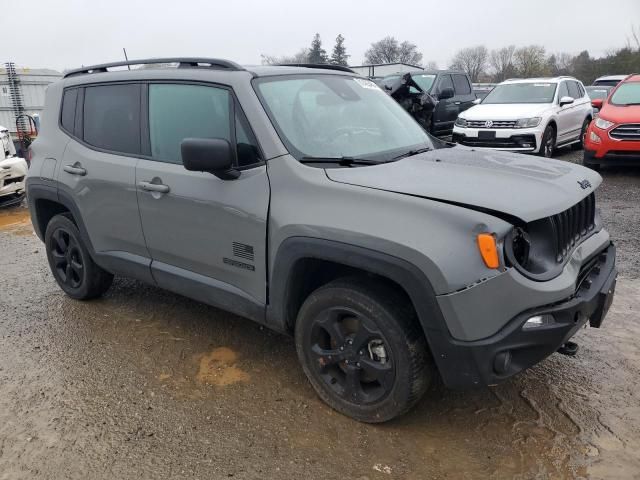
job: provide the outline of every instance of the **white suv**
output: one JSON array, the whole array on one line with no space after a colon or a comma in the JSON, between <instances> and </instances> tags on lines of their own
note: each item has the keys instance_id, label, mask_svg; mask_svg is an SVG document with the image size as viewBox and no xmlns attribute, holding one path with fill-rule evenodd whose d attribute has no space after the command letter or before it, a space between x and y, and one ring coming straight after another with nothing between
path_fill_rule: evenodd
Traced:
<instances>
[{"instance_id":1,"label":"white suv","mask_svg":"<svg viewBox=\"0 0 640 480\"><path fill-rule=\"evenodd\" d=\"M16 156L16 151L8 130L4 127L0 126L0 207L3 207L21 202L24 196L25 190L25 179L28 167L27 162L22 158Z\"/></svg>"},{"instance_id":2,"label":"white suv","mask_svg":"<svg viewBox=\"0 0 640 480\"><path fill-rule=\"evenodd\" d=\"M453 134L453 141L465 145L475 147L486 147L499 150L515 151L537 153L546 157L551 157L556 147L574 144L581 147L583 138L593 115L591 103L582 83L571 76L551 78L521 79L508 80L499 84L478 104L459 115L455 123Z\"/></svg>"}]
</instances>

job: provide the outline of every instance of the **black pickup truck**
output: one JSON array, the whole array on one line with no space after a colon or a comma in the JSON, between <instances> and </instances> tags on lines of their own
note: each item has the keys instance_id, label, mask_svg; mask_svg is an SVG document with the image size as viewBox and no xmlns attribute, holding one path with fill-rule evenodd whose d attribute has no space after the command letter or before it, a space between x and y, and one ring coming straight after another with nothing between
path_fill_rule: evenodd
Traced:
<instances>
[{"instance_id":1,"label":"black pickup truck","mask_svg":"<svg viewBox=\"0 0 640 480\"><path fill-rule=\"evenodd\" d=\"M451 135L455 121L459 113L471 107L476 97L472 90L470 79L464 72L443 70L435 71L419 71L393 74L389 75L378 81L379 85L408 111L430 133L440 136Z\"/></svg>"}]
</instances>

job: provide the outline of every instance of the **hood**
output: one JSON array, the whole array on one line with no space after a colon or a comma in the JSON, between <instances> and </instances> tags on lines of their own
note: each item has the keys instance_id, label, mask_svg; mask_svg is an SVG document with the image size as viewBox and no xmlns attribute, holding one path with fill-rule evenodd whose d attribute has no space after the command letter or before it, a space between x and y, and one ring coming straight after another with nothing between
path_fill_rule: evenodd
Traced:
<instances>
[{"instance_id":1,"label":"hood","mask_svg":"<svg viewBox=\"0 0 640 480\"><path fill-rule=\"evenodd\" d=\"M559 213L574 205L597 188L602 180L596 172L575 164L525 155L487 150L476 150L466 147L459 146L431 151L386 164L353 168L327 169L326 173L330 180L337 182L436 200L514 217L527 222Z\"/></svg>"},{"instance_id":2,"label":"hood","mask_svg":"<svg viewBox=\"0 0 640 480\"><path fill-rule=\"evenodd\" d=\"M527 118L539 116L551 107L551 104L483 104L481 103L470 108L461 113L461 117L468 120L516 120L522 118Z\"/></svg>"},{"instance_id":3,"label":"hood","mask_svg":"<svg viewBox=\"0 0 640 480\"><path fill-rule=\"evenodd\" d=\"M611 121L617 124L624 123L640 123L640 105L618 106L608 103L605 104L598 114L602 118Z\"/></svg>"}]
</instances>

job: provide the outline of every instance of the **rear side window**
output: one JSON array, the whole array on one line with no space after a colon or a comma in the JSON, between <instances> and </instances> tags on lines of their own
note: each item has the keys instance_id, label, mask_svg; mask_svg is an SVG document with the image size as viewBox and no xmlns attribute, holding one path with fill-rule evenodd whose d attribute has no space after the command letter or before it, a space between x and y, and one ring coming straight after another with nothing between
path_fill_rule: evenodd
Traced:
<instances>
[{"instance_id":1,"label":"rear side window","mask_svg":"<svg viewBox=\"0 0 640 480\"><path fill-rule=\"evenodd\" d=\"M567 83L569 92L569 96L575 99L579 98L581 97L578 86L577 82L573 81L568 81Z\"/></svg>"},{"instance_id":2,"label":"rear side window","mask_svg":"<svg viewBox=\"0 0 640 480\"><path fill-rule=\"evenodd\" d=\"M73 135L74 130L76 106L76 103L78 95L78 89L70 89L64 91L61 109L61 124L64 130Z\"/></svg>"},{"instance_id":3,"label":"rear side window","mask_svg":"<svg viewBox=\"0 0 640 480\"><path fill-rule=\"evenodd\" d=\"M92 146L119 153L140 154L140 85L134 84L124 84L122 85L109 85L93 86L85 88L83 119L84 132L83 137L84 141Z\"/></svg>"},{"instance_id":4,"label":"rear side window","mask_svg":"<svg viewBox=\"0 0 640 480\"><path fill-rule=\"evenodd\" d=\"M149 88L149 127L151 154L154 159L164 162L182 164L180 146L183 139L191 137L196 138L221 138L231 141L230 107L231 97L229 92L225 89L200 85L152 84Z\"/></svg>"},{"instance_id":5,"label":"rear side window","mask_svg":"<svg viewBox=\"0 0 640 480\"><path fill-rule=\"evenodd\" d=\"M453 81L455 88L455 93L458 95L466 95L471 94L471 87L467 78L465 75L454 74L452 75Z\"/></svg>"}]
</instances>

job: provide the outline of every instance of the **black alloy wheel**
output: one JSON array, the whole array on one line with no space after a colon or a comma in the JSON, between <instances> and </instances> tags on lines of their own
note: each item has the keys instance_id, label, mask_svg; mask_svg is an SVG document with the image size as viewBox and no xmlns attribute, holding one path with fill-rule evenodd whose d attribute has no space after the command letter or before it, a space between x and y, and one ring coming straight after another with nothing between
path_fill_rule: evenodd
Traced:
<instances>
[{"instance_id":1,"label":"black alloy wheel","mask_svg":"<svg viewBox=\"0 0 640 480\"><path fill-rule=\"evenodd\" d=\"M392 352L382 333L372 320L352 310L341 307L334 307L326 310L313 320L310 339L310 350L315 359L312 365L328 387L345 400L359 404L370 404L380 400L388 394L393 386L395 378L395 371Z\"/></svg>"}]
</instances>

